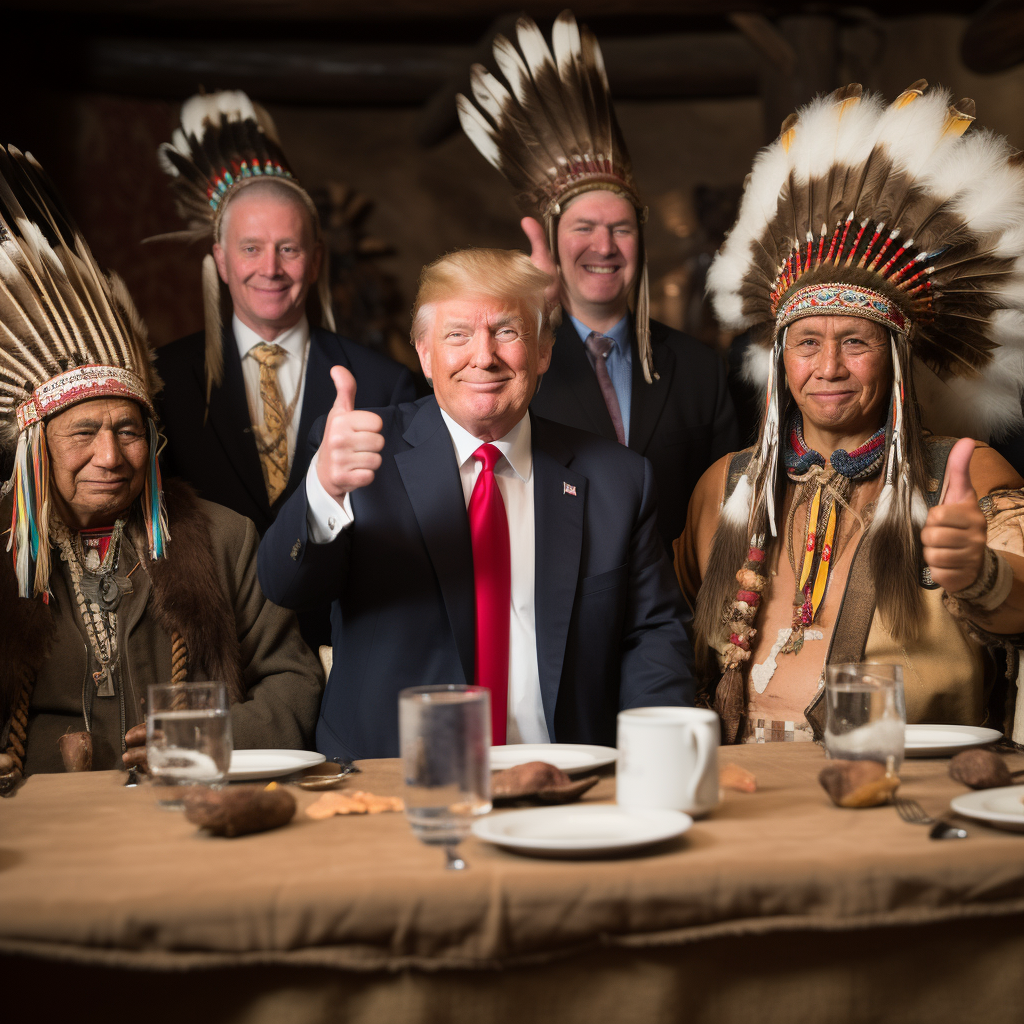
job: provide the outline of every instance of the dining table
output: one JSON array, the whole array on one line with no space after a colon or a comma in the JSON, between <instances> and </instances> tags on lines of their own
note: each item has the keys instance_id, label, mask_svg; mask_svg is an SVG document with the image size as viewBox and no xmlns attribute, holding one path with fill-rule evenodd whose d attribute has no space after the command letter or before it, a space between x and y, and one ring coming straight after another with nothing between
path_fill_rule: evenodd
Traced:
<instances>
[{"instance_id":1,"label":"dining table","mask_svg":"<svg viewBox=\"0 0 1024 1024\"><path fill-rule=\"evenodd\" d=\"M336 816L316 821L305 810L319 795L292 787L299 808L289 825L232 839L212 835L159 804L161 789L149 783L126 789L123 772L32 775L0 807L0 952L4 1020L273 1024L551 1021L561 1024L799 1022L1014 1022L1024 1021L1024 834L966 820L967 839L933 841L927 827L903 822L891 805L849 810L835 806L817 780L826 756L813 742L723 747L717 756L754 774L757 791L722 790L719 806L679 837L627 853L556 858L520 854L469 836L459 848L469 868L445 871L442 852L417 841L402 813ZM949 758L906 759L899 792L938 817L966 787L949 776ZM401 762L396 760L363 761L341 790L402 795ZM583 802L614 803L616 779L608 767ZM1004 753L1010 770L1024 769L1024 754Z\"/></svg>"}]
</instances>

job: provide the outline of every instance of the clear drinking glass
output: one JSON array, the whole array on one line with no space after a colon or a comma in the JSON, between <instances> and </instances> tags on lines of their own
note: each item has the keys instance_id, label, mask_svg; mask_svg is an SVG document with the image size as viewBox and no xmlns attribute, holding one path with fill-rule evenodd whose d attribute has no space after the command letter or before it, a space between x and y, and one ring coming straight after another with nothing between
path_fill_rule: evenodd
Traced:
<instances>
[{"instance_id":1,"label":"clear drinking glass","mask_svg":"<svg viewBox=\"0 0 1024 1024\"><path fill-rule=\"evenodd\" d=\"M440 685L405 689L399 693L399 730L405 789L406 814L415 835L425 844L443 846L446 854L446 868L459 870L468 866L454 851L468 833L474 817L490 811L490 694L485 688L461 685Z\"/></svg>"},{"instance_id":2,"label":"clear drinking glass","mask_svg":"<svg viewBox=\"0 0 1024 1024\"><path fill-rule=\"evenodd\" d=\"M890 772L900 768L904 754L906 713L901 665L861 663L829 665L826 686L827 716L825 735L826 757L853 760L873 760L884 764Z\"/></svg>"},{"instance_id":3,"label":"clear drinking glass","mask_svg":"<svg viewBox=\"0 0 1024 1024\"><path fill-rule=\"evenodd\" d=\"M232 749L232 734L226 685L221 682L152 685L148 687L147 756L149 768L156 782L174 786L200 784L217 786L225 781L230 765ZM181 799L161 800L162 807L183 807Z\"/></svg>"}]
</instances>

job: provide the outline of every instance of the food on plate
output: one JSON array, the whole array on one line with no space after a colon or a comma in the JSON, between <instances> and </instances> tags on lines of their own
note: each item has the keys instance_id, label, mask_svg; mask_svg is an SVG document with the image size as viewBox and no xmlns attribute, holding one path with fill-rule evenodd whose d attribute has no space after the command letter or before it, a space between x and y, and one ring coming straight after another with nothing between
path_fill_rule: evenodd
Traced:
<instances>
[{"instance_id":1,"label":"food on plate","mask_svg":"<svg viewBox=\"0 0 1024 1024\"><path fill-rule=\"evenodd\" d=\"M820 773L818 780L835 804L847 808L859 808L875 806L886 803L891 795L899 786L900 780L896 773L887 772L885 765L875 761L865 760L831 760Z\"/></svg>"},{"instance_id":2,"label":"food on plate","mask_svg":"<svg viewBox=\"0 0 1024 1024\"><path fill-rule=\"evenodd\" d=\"M733 763L726 763L720 766L719 781L721 787L749 793L755 792L757 788L756 778L753 773Z\"/></svg>"},{"instance_id":3,"label":"food on plate","mask_svg":"<svg viewBox=\"0 0 1024 1024\"><path fill-rule=\"evenodd\" d=\"M950 777L974 789L987 789L1011 785L1012 777L1008 767L1001 757L992 751L980 749L970 749L957 754L950 760L949 771Z\"/></svg>"},{"instance_id":4,"label":"food on plate","mask_svg":"<svg viewBox=\"0 0 1024 1024\"><path fill-rule=\"evenodd\" d=\"M547 803L567 803L578 799L599 781L599 776L591 776L573 781L568 774L555 766L540 760L519 765L493 774L491 780L491 797L496 802L507 802L532 798Z\"/></svg>"},{"instance_id":5,"label":"food on plate","mask_svg":"<svg viewBox=\"0 0 1024 1024\"><path fill-rule=\"evenodd\" d=\"M306 815L317 820L325 819L337 814L372 814L404 810L404 803L401 798L380 796L367 792L357 790L350 793L327 792L322 795L305 810Z\"/></svg>"},{"instance_id":6,"label":"food on plate","mask_svg":"<svg viewBox=\"0 0 1024 1024\"><path fill-rule=\"evenodd\" d=\"M182 797L185 804L185 816L191 822L219 836L232 837L269 830L285 825L293 818L296 808L295 799L287 789L279 787L272 790L258 785L240 785L218 790L202 787L192 787Z\"/></svg>"}]
</instances>

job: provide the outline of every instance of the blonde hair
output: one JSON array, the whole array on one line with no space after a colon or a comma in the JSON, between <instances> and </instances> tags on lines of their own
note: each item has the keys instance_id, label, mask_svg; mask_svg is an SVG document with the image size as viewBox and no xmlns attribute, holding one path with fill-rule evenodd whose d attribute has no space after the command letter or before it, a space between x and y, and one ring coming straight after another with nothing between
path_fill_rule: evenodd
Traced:
<instances>
[{"instance_id":1,"label":"blonde hair","mask_svg":"<svg viewBox=\"0 0 1024 1024\"><path fill-rule=\"evenodd\" d=\"M514 250L468 248L447 254L426 265L421 272L412 315L411 339L414 344L429 330L437 303L470 295L479 295L505 302L522 303L536 318L536 334L539 342L551 332L546 316L545 290L552 282L551 276L536 268L524 253Z\"/></svg>"}]
</instances>

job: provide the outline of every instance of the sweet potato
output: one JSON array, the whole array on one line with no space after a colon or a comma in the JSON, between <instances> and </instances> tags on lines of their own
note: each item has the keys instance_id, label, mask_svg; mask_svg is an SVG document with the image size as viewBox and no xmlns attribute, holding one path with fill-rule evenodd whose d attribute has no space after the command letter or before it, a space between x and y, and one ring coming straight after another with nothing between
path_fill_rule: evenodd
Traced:
<instances>
[{"instance_id":1,"label":"sweet potato","mask_svg":"<svg viewBox=\"0 0 1024 1024\"><path fill-rule=\"evenodd\" d=\"M233 837L269 830L285 825L293 818L296 808L294 796L285 788L267 789L258 785L244 785L215 790L205 787L192 787L183 796L186 819L215 835Z\"/></svg>"}]
</instances>

